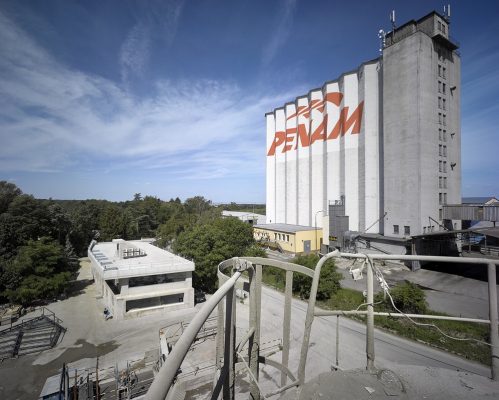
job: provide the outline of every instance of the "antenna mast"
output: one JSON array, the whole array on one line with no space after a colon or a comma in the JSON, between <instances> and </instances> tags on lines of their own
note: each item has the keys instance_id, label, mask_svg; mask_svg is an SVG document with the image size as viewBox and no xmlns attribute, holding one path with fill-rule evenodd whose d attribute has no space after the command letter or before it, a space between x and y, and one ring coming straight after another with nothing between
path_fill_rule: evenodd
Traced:
<instances>
[{"instance_id":1,"label":"antenna mast","mask_svg":"<svg viewBox=\"0 0 499 400\"><path fill-rule=\"evenodd\" d=\"M394 31L396 29L395 18L396 20L395 15L395 10L391 10L393 11L390 14L390 19L392 26L392 31Z\"/></svg>"}]
</instances>

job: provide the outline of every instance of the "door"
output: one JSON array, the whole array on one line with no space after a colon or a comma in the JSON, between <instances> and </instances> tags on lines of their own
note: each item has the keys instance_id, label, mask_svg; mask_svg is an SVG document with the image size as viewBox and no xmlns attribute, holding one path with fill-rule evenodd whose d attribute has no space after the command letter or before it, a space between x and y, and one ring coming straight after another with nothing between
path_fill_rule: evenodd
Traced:
<instances>
[{"instance_id":1,"label":"door","mask_svg":"<svg viewBox=\"0 0 499 400\"><path fill-rule=\"evenodd\" d=\"M305 254L309 254L311 249L311 241L309 240L305 240L304 243L304 252Z\"/></svg>"}]
</instances>

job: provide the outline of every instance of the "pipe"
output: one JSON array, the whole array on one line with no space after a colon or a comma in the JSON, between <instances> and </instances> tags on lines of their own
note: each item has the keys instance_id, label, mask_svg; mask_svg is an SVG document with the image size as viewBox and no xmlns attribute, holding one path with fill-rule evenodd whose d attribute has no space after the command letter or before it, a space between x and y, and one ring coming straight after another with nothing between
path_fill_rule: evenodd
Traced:
<instances>
[{"instance_id":1,"label":"pipe","mask_svg":"<svg viewBox=\"0 0 499 400\"><path fill-rule=\"evenodd\" d=\"M146 399L157 400L164 400L168 393L172 382L191 345L200 329L214 309L229 291L234 287L235 283L241 275L241 271L236 271L233 276L229 279L209 298L205 304L194 317L174 347L152 383L146 395Z\"/></svg>"}]
</instances>

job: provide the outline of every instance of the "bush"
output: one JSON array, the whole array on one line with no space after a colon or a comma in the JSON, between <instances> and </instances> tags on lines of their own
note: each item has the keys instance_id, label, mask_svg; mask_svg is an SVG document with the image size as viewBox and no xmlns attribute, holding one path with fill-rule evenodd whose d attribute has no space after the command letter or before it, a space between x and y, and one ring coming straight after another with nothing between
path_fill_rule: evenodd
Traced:
<instances>
[{"instance_id":1,"label":"bush","mask_svg":"<svg viewBox=\"0 0 499 400\"><path fill-rule=\"evenodd\" d=\"M267 258L267 255L265 251L262 247L257 244L253 244L253 245L247 248L244 253L244 256L249 257L258 257Z\"/></svg>"},{"instance_id":2,"label":"bush","mask_svg":"<svg viewBox=\"0 0 499 400\"><path fill-rule=\"evenodd\" d=\"M395 305L401 312L416 314L424 314L427 310L427 305L424 291L415 284L407 281L399 283L389 290ZM378 293L375 298L375 302L381 301L384 308L388 310L394 310L388 295L384 299L384 293Z\"/></svg>"},{"instance_id":3,"label":"bush","mask_svg":"<svg viewBox=\"0 0 499 400\"><path fill-rule=\"evenodd\" d=\"M340 280L342 279L342 275L336 271L334 261L330 259L326 261L322 268L317 293L317 300L327 300L340 289ZM301 296L301 298L309 298L312 282L312 278L295 272L293 282L293 291ZM321 258L313 253L308 255L300 255L294 258L292 262L309 268L315 271L315 267Z\"/></svg>"}]
</instances>

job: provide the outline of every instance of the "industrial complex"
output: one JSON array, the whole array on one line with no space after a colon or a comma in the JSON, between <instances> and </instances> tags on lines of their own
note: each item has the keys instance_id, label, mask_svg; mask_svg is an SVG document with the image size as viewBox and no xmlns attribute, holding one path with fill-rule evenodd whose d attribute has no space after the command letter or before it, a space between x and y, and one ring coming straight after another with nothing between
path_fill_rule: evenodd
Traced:
<instances>
[{"instance_id":1,"label":"industrial complex","mask_svg":"<svg viewBox=\"0 0 499 400\"><path fill-rule=\"evenodd\" d=\"M381 57L364 63L357 69L349 72L266 114L267 138L267 200L267 224L285 224L324 228L324 250L340 247L350 238L367 235L369 242L395 253L405 253L407 238L447 228L460 229L460 220L444 220L444 204L459 204L461 200L460 58L457 44L449 35L450 16L432 12L418 20L412 20L388 33L380 31Z\"/></svg>"}]
</instances>

